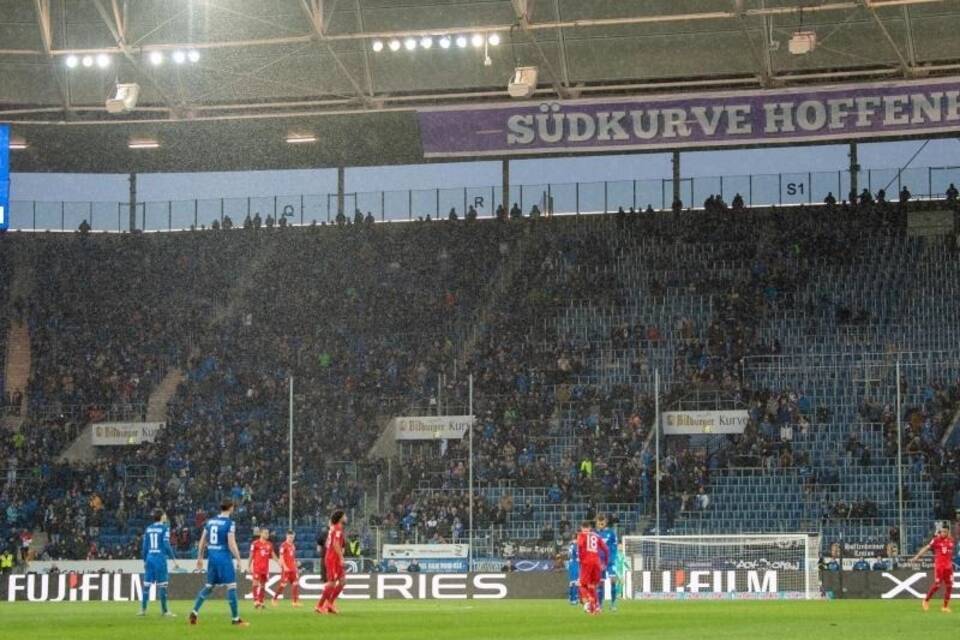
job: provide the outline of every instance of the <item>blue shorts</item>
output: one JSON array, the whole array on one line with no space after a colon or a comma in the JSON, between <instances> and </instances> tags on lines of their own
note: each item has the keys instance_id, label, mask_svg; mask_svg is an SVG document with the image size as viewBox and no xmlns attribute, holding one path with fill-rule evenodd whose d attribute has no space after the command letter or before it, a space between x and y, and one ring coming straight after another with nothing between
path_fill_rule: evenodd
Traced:
<instances>
[{"instance_id":1,"label":"blue shorts","mask_svg":"<svg viewBox=\"0 0 960 640\"><path fill-rule=\"evenodd\" d=\"M207 584L212 586L223 585L236 585L236 576L234 564L230 558L211 558L208 560L207 573Z\"/></svg>"},{"instance_id":2,"label":"blue shorts","mask_svg":"<svg viewBox=\"0 0 960 640\"><path fill-rule=\"evenodd\" d=\"M144 584L157 584L166 585L168 582L168 568L166 558L162 556L156 557L148 557L144 564Z\"/></svg>"},{"instance_id":3,"label":"blue shorts","mask_svg":"<svg viewBox=\"0 0 960 640\"><path fill-rule=\"evenodd\" d=\"M568 578L569 582L574 582L579 580L579 565L568 567Z\"/></svg>"}]
</instances>

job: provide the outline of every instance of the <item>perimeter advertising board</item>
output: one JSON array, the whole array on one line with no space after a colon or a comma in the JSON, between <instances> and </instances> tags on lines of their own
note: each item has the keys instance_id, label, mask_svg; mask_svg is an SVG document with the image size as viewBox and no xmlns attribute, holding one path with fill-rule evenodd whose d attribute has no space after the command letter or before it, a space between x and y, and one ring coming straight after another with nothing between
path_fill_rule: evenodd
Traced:
<instances>
[{"instance_id":1,"label":"perimeter advertising board","mask_svg":"<svg viewBox=\"0 0 960 640\"><path fill-rule=\"evenodd\" d=\"M346 600L373 600L396 599L410 600L525 599L564 598L567 586L566 572L509 573L453 573L421 574L385 573L348 574L341 599ZM136 602L141 598L143 586L141 573L56 573L52 574L13 574L0 578L0 601L53 602ZM175 600L192 600L206 581L203 573L170 575L169 596ZM299 578L300 598L306 600L319 600L325 582L321 575L307 574ZM252 587L249 576L243 576L238 585L244 600L252 600ZM268 595L272 596L280 580L280 574L270 576L267 585Z\"/></svg>"},{"instance_id":2,"label":"perimeter advertising board","mask_svg":"<svg viewBox=\"0 0 960 640\"><path fill-rule=\"evenodd\" d=\"M890 571L848 571L822 572L822 589L837 598L870 599L923 599L934 581L933 570L898 569ZM960 597L960 570L953 573L953 599ZM937 595L936 600L942 599L942 590Z\"/></svg>"}]
</instances>

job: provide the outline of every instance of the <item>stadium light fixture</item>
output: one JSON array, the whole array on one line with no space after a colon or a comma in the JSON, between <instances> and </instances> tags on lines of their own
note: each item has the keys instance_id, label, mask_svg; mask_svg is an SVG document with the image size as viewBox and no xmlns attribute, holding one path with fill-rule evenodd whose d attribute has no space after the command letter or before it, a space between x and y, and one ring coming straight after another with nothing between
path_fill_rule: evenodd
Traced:
<instances>
[{"instance_id":1,"label":"stadium light fixture","mask_svg":"<svg viewBox=\"0 0 960 640\"><path fill-rule=\"evenodd\" d=\"M81 59L81 63L83 67L88 68L92 67L94 63L94 59L91 55L86 55Z\"/></svg>"},{"instance_id":2,"label":"stadium light fixture","mask_svg":"<svg viewBox=\"0 0 960 640\"><path fill-rule=\"evenodd\" d=\"M487 39L488 43L492 46L498 46L501 41L500 35L497 33L491 33Z\"/></svg>"},{"instance_id":3,"label":"stadium light fixture","mask_svg":"<svg viewBox=\"0 0 960 640\"><path fill-rule=\"evenodd\" d=\"M457 47L462 48L466 48L468 44L468 41L466 37L462 35L456 37L456 43Z\"/></svg>"},{"instance_id":4,"label":"stadium light fixture","mask_svg":"<svg viewBox=\"0 0 960 640\"><path fill-rule=\"evenodd\" d=\"M187 52L187 56L188 60L192 63L197 63L200 59L200 52L194 49L192 49Z\"/></svg>"},{"instance_id":5,"label":"stadium light fixture","mask_svg":"<svg viewBox=\"0 0 960 640\"><path fill-rule=\"evenodd\" d=\"M172 55L172 58L175 64L183 64L186 60L186 53L180 50L176 50Z\"/></svg>"},{"instance_id":6,"label":"stadium light fixture","mask_svg":"<svg viewBox=\"0 0 960 640\"><path fill-rule=\"evenodd\" d=\"M429 36L424 36L426 37L421 38L420 43L421 48L428 49L432 48L433 44L433 38Z\"/></svg>"},{"instance_id":7,"label":"stadium light fixture","mask_svg":"<svg viewBox=\"0 0 960 640\"><path fill-rule=\"evenodd\" d=\"M479 34L474 34L471 39L471 43L474 48L478 48L482 47L484 43L484 39L483 35Z\"/></svg>"},{"instance_id":8,"label":"stadium light fixture","mask_svg":"<svg viewBox=\"0 0 960 640\"><path fill-rule=\"evenodd\" d=\"M160 141L148 139L136 139L128 141L128 148L133 149L156 149L160 147Z\"/></svg>"},{"instance_id":9,"label":"stadium light fixture","mask_svg":"<svg viewBox=\"0 0 960 640\"><path fill-rule=\"evenodd\" d=\"M451 40L449 36L444 36L439 39L439 46L443 49L449 49L451 45Z\"/></svg>"},{"instance_id":10,"label":"stadium light fixture","mask_svg":"<svg viewBox=\"0 0 960 640\"><path fill-rule=\"evenodd\" d=\"M24 139L20 138L11 138L8 146L10 150L24 150L28 148L28 145Z\"/></svg>"},{"instance_id":11,"label":"stadium light fixture","mask_svg":"<svg viewBox=\"0 0 960 640\"><path fill-rule=\"evenodd\" d=\"M380 52L384 49L384 45L383 41L379 40L374 40L372 44L372 48L374 52Z\"/></svg>"},{"instance_id":12,"label":"stadium light fixture","mask_svg":"<svg viewBox=\"0 0 960 640\"><path fill-rule=\"evenodd\" d=\"M317 142L317 137L312 134L290 134L286 139L287 144L304 144Z\"/></svg>"},{"instance_id":13,"label":"stadium light fixture","mask_svg":"<svg viewBox=\"0 0 960 640\"><path fill-rule=\"evenodd\" d=\"M68 68L72 69L77 67L80 62L79 58L75 55L68 55L65 60L65 64Z\"/></svg>"},{"instance_id":14,"label":"stadium light fixture","mask_svg":"<svg viewBox=\"0 0 960 640\"><path fill-rule=\"evenodd\" d=\"M400 41L396 39L390 41L389 45L389 49L394 52L399 51L400 47L402 46Z\"/></svg>"},{"instance_id":15,"label":"stadium light fixture","mask_svg":"<svg viewBox=\"0 0 960 640\"><path fill-rule=\"evenodd\" d=\"M160 66L164 61L164 57L161 51L156 50L151 52L150 52L148 57L150 62L153 66Z\"/></svg>"},{"instance_id":16,"label":"stadium light fixture","mask_svg":"<svg viewBox=\"0 0 960 640\"><path fill-rule=\"evenodd\" d=\"M102 53L96 56L96 62L97 66L101 69L105 69L111 65L111 59L109 55Z\"/></svg>"},{"instance_id":17,"label":"stadium light fixture","mask_svg":"<svg viewBox=\"0 0 960 640\"><path fill-rule=\"evenodd\" d=\"M404 46L407 51L412 51L416 49L417 43L416 39L411 37L404 40Z\"/></svg>"}]
</instances>

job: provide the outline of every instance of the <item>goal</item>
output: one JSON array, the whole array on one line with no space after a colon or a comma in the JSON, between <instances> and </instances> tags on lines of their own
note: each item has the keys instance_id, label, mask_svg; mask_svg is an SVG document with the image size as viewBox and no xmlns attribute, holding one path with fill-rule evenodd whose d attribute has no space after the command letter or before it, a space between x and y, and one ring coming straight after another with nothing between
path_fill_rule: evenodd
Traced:
<instances>
[{"instance_id":1,"label":"goal","mask_svg":"<svg viewBox=\"0 0 960 640\"><path fill-rule=\"evenodd\" d=\"M636 599L817 599L821 595L818 568L820 535L806 534L732 534L726 535L624 536L623 543L625 566L623 578L623 597Z\"/></svg>"}]
</instances>

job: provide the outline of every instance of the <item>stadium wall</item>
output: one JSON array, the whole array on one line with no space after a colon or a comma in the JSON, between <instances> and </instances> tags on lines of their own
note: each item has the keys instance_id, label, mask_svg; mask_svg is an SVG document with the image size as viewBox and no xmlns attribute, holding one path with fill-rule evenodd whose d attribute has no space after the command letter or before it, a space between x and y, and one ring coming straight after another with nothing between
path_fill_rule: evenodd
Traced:
<instances>
[{"instance_id":1,"label":"stadium wall","mask_svg":"<svg viewBox=\"0 0 960 640\"><path fill-rule=\"evenodd\" d=\"M522 599L563 598L568 586L566 571L527 573L413 574L348 574L346 586L341 597L345 600L370 600L403 599L409 600ZM55 602L134 602L140 599L143 587L141 574L137 573L98 573L14 574L5 576L0 583L0 601ZM170 575L169 596L173 599L193 599L205 582L205 575L200 573ZM323 589L323 578L319 575L307 574L300 577L300 597L305 600L318 600ZM244 600L252 600L252 585L245 575L237 584ZM267 586L269 596L280 579L280 575L272 575Z\"/></svg>"}]
</instances>

